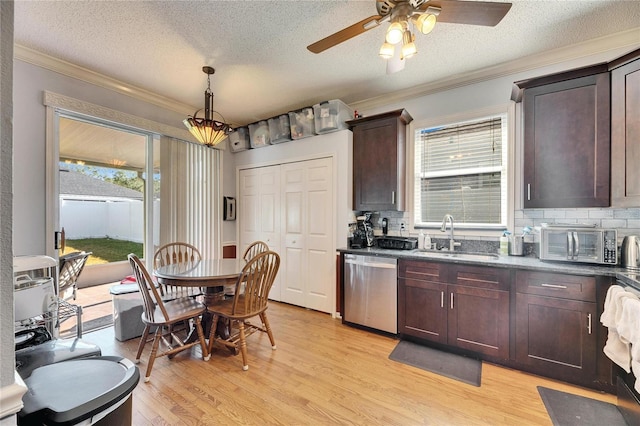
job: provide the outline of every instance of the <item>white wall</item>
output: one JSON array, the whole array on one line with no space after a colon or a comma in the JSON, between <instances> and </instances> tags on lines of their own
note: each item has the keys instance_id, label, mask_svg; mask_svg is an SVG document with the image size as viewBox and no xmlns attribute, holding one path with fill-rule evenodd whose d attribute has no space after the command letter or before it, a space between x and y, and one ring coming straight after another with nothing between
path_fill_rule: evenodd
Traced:
<instances>
[{"instance_id":1,"label":"white wall","mask_svg":"<svg viewBox=\"0 0 640 426\"><path fill-rule=\"evenodd\" d=\"M6 417L6 420L0 420L0 424L9 424L14 421L14 417L8 413L18 412L8 405L18 401L9 402L1 396L15 383L15 362L13 345L6 342L13 342L13 288L12 243L12 128L13 101L12 69L13 47L13 24L14 6L13 2L0 2L0 156L0 341L4 343L0 347L0 412L8 411L4 414L0 414L0 418Z\"/></svg>"},{"instance_id":2,"label":"white wall","mask_svg":"<svg viewBox=\"0 0 640 426\"><path fill-rule=\"evenodd\" d=\"M14 163L18 166L13 169L13 213L14 217L13 230L13 249L15 255L46 254L45 239L45 129L45 108L43 104L43 91L49 91L63 95L178 128L183 128L183 114L165 109L131 97L15 59L13 68L14 80L14 96L13 135Z\"/></svg>"},{"instance_id":3,"label":"white wall","mask_svg":"<svg viewBox=\"0 0 640 426\"><path fill-rule=\"evenodd\" d=\"M222 179L222 185L221 189L223 197L227 196L236 197L236 187L235 168L234 166L235 162L234 153L232 153L228 146L228 142L224 142L227 144L226 149L223 153L222 158L222 166L223 170ZM238 242L236 238L236 221L222 221L222 245L233 245L237 246ZM223 213L221 209L220 213L220 217L223 218ZM221 208L222 206L222 199L221 201Z\"/></svg>"}]
</instances>

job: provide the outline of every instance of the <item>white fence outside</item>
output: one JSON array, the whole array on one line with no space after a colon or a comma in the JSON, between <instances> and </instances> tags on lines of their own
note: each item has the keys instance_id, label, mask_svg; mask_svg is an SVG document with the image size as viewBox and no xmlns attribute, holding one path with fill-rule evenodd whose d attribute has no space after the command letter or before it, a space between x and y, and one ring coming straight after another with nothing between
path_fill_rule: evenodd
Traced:
<instances>
[{"instance_id":1,"label":"white fence outside","mask_svg":"<svg viewBox=\"0 0 640 426\"><path fill-rule=\"evenodd\" d=\"M60 197L60 226L64 228L66 239L99 238L107 238L143 243L144 237L144 205L142 200L118 198L92 199L94 200ZM159 200L154 206L154 223L159 224ZM154 235L154 241L159 241L159 235ZM156 226L156 233L160 233Z\"/></svg>"}]
</instances>

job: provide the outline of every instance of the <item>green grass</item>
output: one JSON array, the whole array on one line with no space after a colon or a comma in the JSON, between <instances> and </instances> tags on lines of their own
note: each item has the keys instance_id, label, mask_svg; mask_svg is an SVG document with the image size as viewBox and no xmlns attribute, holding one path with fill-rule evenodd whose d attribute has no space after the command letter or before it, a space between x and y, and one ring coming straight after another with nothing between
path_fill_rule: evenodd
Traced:
<instances>
[{"instance_id":1,"label":"green grass","mask_svg":"<svg viewBox=\"0 0 640 426\"><path fill-rule=\"evenodd\" d=\"M87 261L87 265L96 264L101 264L122 261L126 261L128 253L134 253L141 258L143 257L143 244L127 241L108 238L93 238L89 239L66 239L65 252L60 254L82 251L93 252Z\"/></svg>"}]
</instances>

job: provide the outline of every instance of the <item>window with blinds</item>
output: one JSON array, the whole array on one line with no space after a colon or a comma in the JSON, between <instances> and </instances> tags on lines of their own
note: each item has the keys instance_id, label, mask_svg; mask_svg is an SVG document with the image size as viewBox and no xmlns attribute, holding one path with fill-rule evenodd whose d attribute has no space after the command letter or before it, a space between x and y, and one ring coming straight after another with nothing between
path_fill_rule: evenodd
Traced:
<instances>
[{"instance_id":1,"label":"window with blinds","mask_svg":"<svg viewBox=\"0 0 640 426\"><path fill-rule=\"evenodd\" d=\"M437 127L417 129L415 133L415 226L440 224L445 214L451 214L455 219L456 225L465 224L471 227L506 227L507 193L507 115L503 114L477 120Z\"/></svg>"}]
</instances>

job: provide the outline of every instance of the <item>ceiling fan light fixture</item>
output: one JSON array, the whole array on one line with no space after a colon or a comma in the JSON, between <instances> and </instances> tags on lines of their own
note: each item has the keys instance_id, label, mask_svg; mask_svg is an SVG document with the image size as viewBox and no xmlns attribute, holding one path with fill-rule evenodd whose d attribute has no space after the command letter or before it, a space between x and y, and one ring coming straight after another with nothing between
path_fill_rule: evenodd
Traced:
<instances>
[{"instance_id":1,"label":"ceiling fan light fixture","mask_svg":"<svg viewBox=\"0 0 640 426\"><path fill-rule=\"evenodd\" d=\"M387 30L385 39L387 43L394 45L402 41L404 29L401 23L396 21L392 23Z\"/></svg>"},{"instance_id":2,"label":"ceiling fan light fixture","mask_svg":"<svg viewBox=\"0 0 640 426\"><path fill-rule=\"evenodd\" d=\"M379 51L379 56L385 59L389 59L393 57L394 55L395 50L395 46L387 42L384 42L381 47Z\"/></svg>"},{"instance_id":3,"label":"ceiling fan light fixture","mask_svg":"<svg viewBox=\"0 0 640 426\"><path fill-rule=\"evenodd\" d=\"M416 46L414 42L414 38L409 30L406 30L403 35L402 58L406 59L410 58L416 54L417 54L417 50Z\"/></svg>"},{"instance_id":4,"label":"ceiling fan light fixture","mask_svg":"<svg viewBox=\"0 0 640 426\"><path fill-rule=\"evenodd\" d=\"M423 34L427 34L431 32L435 26L437 20L436 15L427 13L422 13L424 14L419 15L417 19L413 19L414 24L418 30Z\"/></svg>"},{"instance_id":5,"label":"ceiling fan light fixture","mask_svg":"<svg viewBox=\"0 0 640 426\"><path fill-rule=\"evenodd\" d=\"M231 131L231 126L224 122L224 118L220 114L213 110L213 94L210 88L210 76L215 73L215 69L205 65L202 69L207 76L207 88L205 91L205 105L203 118L198 118L197 113L202 110L198 110L191 116L183 120L183 124L198 141L203 144L210 147L214 147L224 140ZM213 120L213 113L219 114L223 121Z\"/></svg>"}]
</instances>

